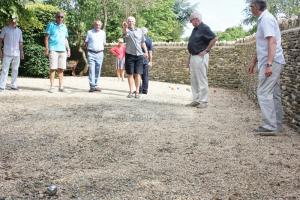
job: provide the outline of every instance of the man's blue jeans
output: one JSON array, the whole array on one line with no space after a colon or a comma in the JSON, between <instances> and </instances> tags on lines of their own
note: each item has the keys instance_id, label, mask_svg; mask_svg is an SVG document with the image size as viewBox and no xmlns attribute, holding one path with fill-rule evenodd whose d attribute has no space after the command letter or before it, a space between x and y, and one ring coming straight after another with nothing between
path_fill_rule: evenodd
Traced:
<instances>
[{"instance_id":1,"label":"man's blue jeans","mask_svg":"<svg viewBox=\"0 0 300 200\"><path fill-rule=\"evenodd\" d=\"M90 88L95 88L97 87L99 82L100 82L101 69L103 61L104 54L103 53L103 52L96 53L90 52L88 52L88 56L89 70L89 80Z\"/></svg>"}]
</instances>

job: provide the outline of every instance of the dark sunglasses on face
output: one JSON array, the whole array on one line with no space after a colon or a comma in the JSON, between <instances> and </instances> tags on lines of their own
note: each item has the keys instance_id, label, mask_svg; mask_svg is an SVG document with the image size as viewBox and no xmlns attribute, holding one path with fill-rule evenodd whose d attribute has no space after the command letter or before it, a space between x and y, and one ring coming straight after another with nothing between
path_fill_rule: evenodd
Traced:
<instances>
[{"instance_id":1,"label":"dark sunglasses on face","mask_svg":"<svg viewBox=\"0 0 300 200\"><path fill-rule=\"evenodd\" d=\"M64 18L64 16L57 16L57 18Z\"/></svg>"}]
</instances>

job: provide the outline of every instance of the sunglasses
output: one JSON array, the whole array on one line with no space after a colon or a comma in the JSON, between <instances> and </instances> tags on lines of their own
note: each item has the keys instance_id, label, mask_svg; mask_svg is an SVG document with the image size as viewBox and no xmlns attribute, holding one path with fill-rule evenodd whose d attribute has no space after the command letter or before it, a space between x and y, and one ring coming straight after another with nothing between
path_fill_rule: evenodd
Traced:
<instances>
[{"instance_id":1,"label":"sunglasses","mask_svg":"<svg viewBox=\"0 0 300 200\"><path fill-rule=\"evenodd\" d=\"M55 18L64 18L64 16L58 16Z\"/></svg>"}]
</instances>

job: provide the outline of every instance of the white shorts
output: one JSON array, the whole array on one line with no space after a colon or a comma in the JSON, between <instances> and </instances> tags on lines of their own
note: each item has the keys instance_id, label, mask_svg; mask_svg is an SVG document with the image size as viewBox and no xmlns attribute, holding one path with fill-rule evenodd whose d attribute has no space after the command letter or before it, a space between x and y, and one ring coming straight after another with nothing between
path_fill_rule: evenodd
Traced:
<instances>
[{"instance_id":1,"label":"white shorts","mask_svg":"<svg viewBox=\"0 0 300 200\"><path fill-rule=\"evenodd\" d=\"M51 69L55 70L59 68L60 69L66 69L66 68L67 53L66 52L62 52L50 51L49 58L50 65L50 69Z\"/></svg>"}]
</instances>

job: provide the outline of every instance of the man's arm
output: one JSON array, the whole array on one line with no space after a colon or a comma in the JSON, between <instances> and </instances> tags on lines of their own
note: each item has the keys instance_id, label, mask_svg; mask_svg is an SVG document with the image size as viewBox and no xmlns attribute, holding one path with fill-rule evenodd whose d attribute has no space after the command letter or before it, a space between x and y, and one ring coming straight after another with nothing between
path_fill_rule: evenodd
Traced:
<instances>
[{"instance_id":1,"label":"man's arm","mask_svg":"<svg viewBox=\"0 0 300 200\"><path fill-rule=\"evenodd\" d=\"M149 59L149 66L152 66L152 61L153 55L152 50L149 50L148 53L149 58L148 56Z\"/></svg>"},{"instance_id":2,"label":"man's arm","mask_svg":"<svg viewBox=\"0 0 300 200\"><path fill-rule=\"evenodd\" d=\"M23 42L19 42L20 58L22 61L24 58L23 44Z\"/></svg>"},{"instance_id":3,"label":"man's arm","mask_svg":"<svg viewBox=\"0 0 300 200\"><path fill-rule=\"evenodd\" d=\"M144 57L147 58L148 58L148 52L147 47L145 42L144 41L141 45L144 51Z\"/></svg>"},{"instance_id":4,"label":"man's arm","mask_svg":"<svg viewBox=\"0 0 300 200\"><path fill-rule=\"evenodd\" d=\"M0 38L0 59L4 58L3 57L2 47L3 43L3 38Z\"/></svg>"},{"instance_id":5,"label":"man's arm","mask_svg":"<svg viewBox=\"0 0 300 200\"><path fill-rule=\"evenodd\" d=\"M276 41L275 37L271 36L272 37L267 37L268 47L268 55L267 64L270 64L268 65L270 66L266 67L265 72L265 76L268 77L272 75L272 66L271 66L273 62L274 56L275 58L276 48Z\"/></svg>"},{"instance_id":6,"label":"man's arm","mask_svg":"<svg viewBox=\"0 0 300 200\"><path fill-rule=\"evenodd\" d=\"M88 30L87 34L84 44L84 49L87 50L88 48L89 35L89 31Z\"/></svg>"},{"instance_id":7,"label":"man's arm","mask_svg":"<svg viewBox=\"0 0 300 200\"><path fill-rule=\"evenodd\" d=\"M213 37L212 41L211 39L206 49L201 52L197 55L202 56L203 56L208 53L209 53L212 48L215 44L218 39L217 38L216 36L214 39Z\"/></svg>"},{"instance_id":8,"label":"man's arm","mask_svg":"<svg viewBox=\"0 0 300 200\"><path fill-rule=\"evenodd\" d=\"M189 54L186 67L189 68L190 64L191 54Z\"/></svg>"},{"instance_id":9,"label":"man's arm","mask_svg":"<svg viewBox=\"0 0 300 200\"><path fill-rule=\"evenodd\" d=\"M249 65L248 66L248 74L253 74L254 73L254 69L257 62L257 56L255 55L252 59Z\"/></svg>"},{"instance_id":10,"label":"man's arm","mask_svg":"<svg viewBox=\"0 0 300 200\"><path fill-rule=\"evenodd\" d=\"M66 37L65 42L65 44L67 52L68 57L72 56L71 55L71 51L69 45L68 39Z\"/></svg>"},{"instance_id":11,"label":"man's arm","mask_svg":"<svg viewBox=\"0 0 300 200\"><path fill-rule=\"evenodd\" d=\"M218 38L215 37L215 38L210 41L208 46L207 46L206 50L207 54L212 48L215 44L217 42Z\"/></svg>"},{"instance_id":12,"label":"man's arm","mask_svg":"<svg viewBox=\"0 0 300 200\"><path fill-rule=\"evenodd\" d=\"M128 26L127 22L123 22L122 25L122 31L123 35L126 35L128 31Z\"/></svg>"},{"instance_id":13,"label":"man's arm","mask_svg":"<svg viewBox=\"0 0 300 200\"><path fill-rule=\"evenodd\" d=\"M46 34L44 39L45 51L45 55L48 56L49 54L49 49L48 44L49 36L50 35Z\"/></svg>"}]
</instances>

